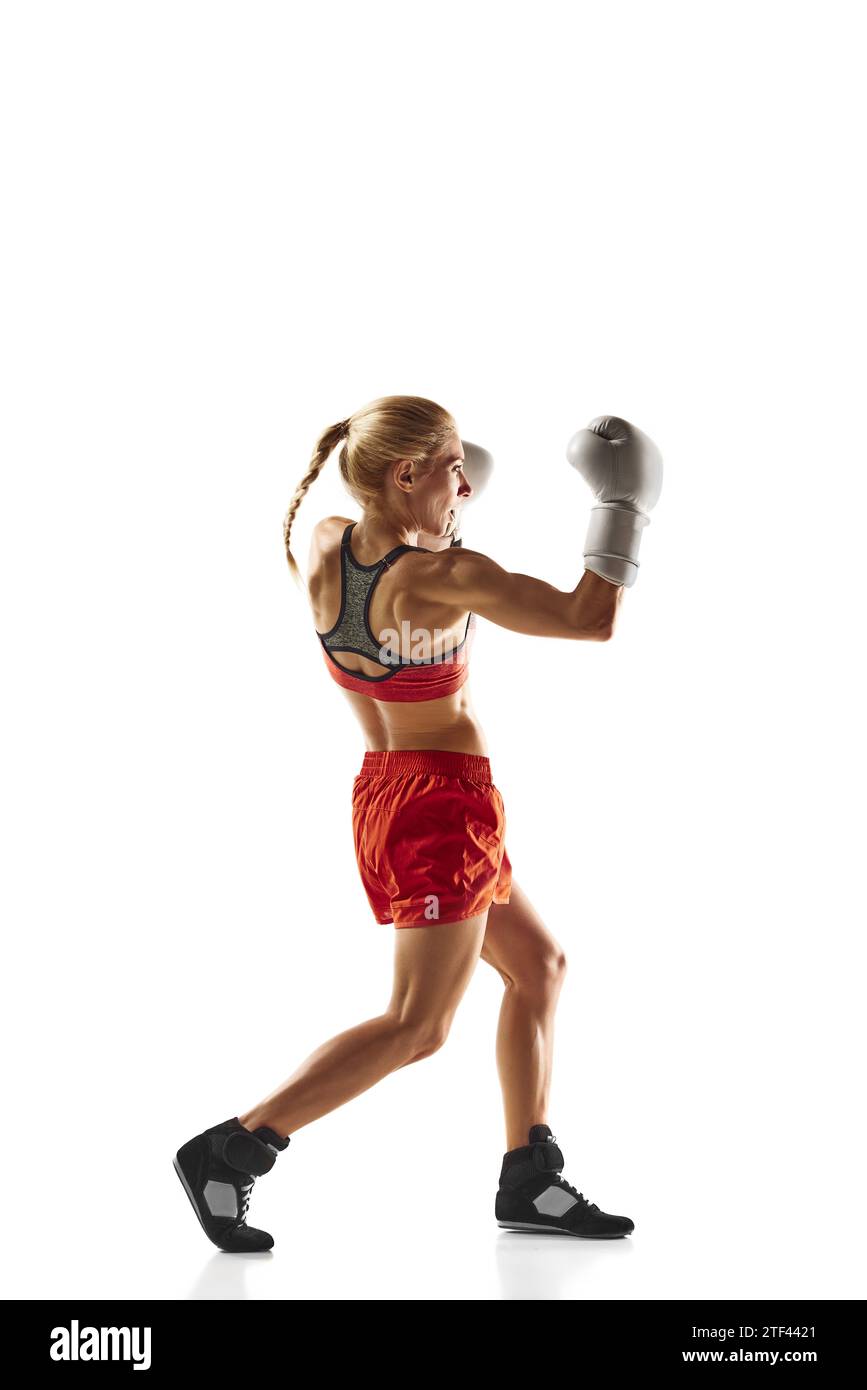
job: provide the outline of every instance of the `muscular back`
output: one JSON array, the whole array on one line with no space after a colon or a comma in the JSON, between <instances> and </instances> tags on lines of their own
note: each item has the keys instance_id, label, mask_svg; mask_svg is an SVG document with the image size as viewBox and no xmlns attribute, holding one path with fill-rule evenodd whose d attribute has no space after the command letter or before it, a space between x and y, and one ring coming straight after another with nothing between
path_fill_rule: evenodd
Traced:
<instances>
[{"instance_id":1,"label":"muscular back","mask_svg":"<svg viewBox=\"0 0 867 1390\"><path fill-rule=\"evenodd\" d=\"M361 725L368 749L447 748L469 753L488 753L484 738L473 709L467 681L452 696L416 702L387 702L343 688L342 693ZM469 612L468 605L442 598L431 599L425 584L426 562L433 557L418 553L404 553L381 576L373 592L369 615L371 630L377 637L389 630L396 632L425 630L431 634L430 656L435 658L462 642ZM314 625L318 632L330 631L339 617L341 593L340 546L349 517L329 517L319 523L313 532L308 569L308 587ZM356 653L339 652L340 665L353 672L376 677L390 668ZM360 564L374 564L383 555L368 553L353 535L352 554Z\"/></svg>"}]
</instances>

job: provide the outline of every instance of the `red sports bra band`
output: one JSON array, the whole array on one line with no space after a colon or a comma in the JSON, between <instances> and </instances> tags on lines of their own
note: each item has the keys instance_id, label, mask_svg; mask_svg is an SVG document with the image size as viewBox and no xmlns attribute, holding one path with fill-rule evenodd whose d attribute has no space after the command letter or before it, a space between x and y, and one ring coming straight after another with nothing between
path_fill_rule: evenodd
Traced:
<instances>
[{"instance_id":1,"label":"red sports bra band","mask_svg":"<svg viewBox=\"0 0 867 1390\"><path fill-rule=\"evenodd\" d=\"M367 678L338 666L329 652L323 648L323 654L331 676L342 688L386 702L413 702L445 697L454 693L465 683L468 675L467 661L401 667L381 678Z\"/></svg>"}]
</instances>

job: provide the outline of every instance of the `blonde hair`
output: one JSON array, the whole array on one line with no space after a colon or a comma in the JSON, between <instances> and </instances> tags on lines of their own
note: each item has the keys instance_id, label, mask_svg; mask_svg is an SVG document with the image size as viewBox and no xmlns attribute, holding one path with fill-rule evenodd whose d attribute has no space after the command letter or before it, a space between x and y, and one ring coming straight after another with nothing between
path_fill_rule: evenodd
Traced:
<instances>
[{"instance_id":1,"label":"blonde hair","mask_svg":"<svg viewBox=\"0 0 867 1390\"><path fill-rule=\"evenodd\" d=\"M425 465L437 455L457 429L453 418L445 409L429 399L413 396L387 396L372 401L347 419L326 429L320 436L307 471L297 487L284 520L284 540L287 560L294 578L301 585L301 575L290 548L291 529L301 502L335 447L344 440L339 457L340 474L349 493L364 507L382 494L384 479L389 468L401 459L408 458Z\"/></svg>"}]
</instances>

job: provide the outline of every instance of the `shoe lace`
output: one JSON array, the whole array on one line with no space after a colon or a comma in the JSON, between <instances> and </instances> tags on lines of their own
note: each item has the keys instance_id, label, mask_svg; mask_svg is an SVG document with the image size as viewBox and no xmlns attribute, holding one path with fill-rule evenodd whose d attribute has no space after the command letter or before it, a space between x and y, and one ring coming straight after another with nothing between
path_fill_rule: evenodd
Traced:
<instances>
[{"instance_id":1,"label":"shoe lace","mask_svg":"<svg viewBox=\"0 0 867 1390\"><path fill-rule=\"evenodd\" d=\"M235 1224L239 1226L246 1224L246 1218L250 1200L250 1196L256 1177L250 1176L248 1180L240 1184L238 1190L240 1199L238 1216Z\"/></svg>"},{"instance_id":2,"label":"shoe lace","mask_svg":"<svg viewBox=\"0 0 867 1390\"><path fill-rule=\"evenodd\" d=\"M559 1171L553 1175L553 1181L566 1190L582 1204L586 1211L598 1211L600 1210L597 1204L588 1202L583 1193L577 1191L574 1186L566 1181ZM556 1143L556 1139L552 1135L550 1143ZM544 1168L544 1161L542 1165Z\"/></svg>"},{"instance_id":3,"label":"shoe lace","mask_svg":"<svg viewBox=\"0 0 867 1390\"><path fill-rule=\"evenodd\" d=\"M582 1193L578 1192L573 1186L560 1176L557 1179L558 1184L566 1189L577 1199L584 1204L584 1207L589 1211L599 1211L598 1205L594 1203L589 1203Z\"/></svg>"}]
</instances>

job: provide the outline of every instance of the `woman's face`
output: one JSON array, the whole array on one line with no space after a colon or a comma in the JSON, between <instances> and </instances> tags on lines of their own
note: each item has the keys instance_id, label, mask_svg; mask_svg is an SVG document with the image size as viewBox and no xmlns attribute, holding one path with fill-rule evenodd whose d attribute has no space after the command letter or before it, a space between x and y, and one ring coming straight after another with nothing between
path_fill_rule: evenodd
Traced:
<instances>
[{"instance_id":1,"label":"woman's face","mask_svg":"<svg viewBox=\"0 0 867 1390\"><path fill-rule=\"evenodd\" d=\"M454 434L427 474L419 478L414 489L415 504L413 508L421 530L434 537L447 537L456 529L461 507L472 494L472 490L462 471L464 452L459 435Z\"/></svg>"}]
</instances>

